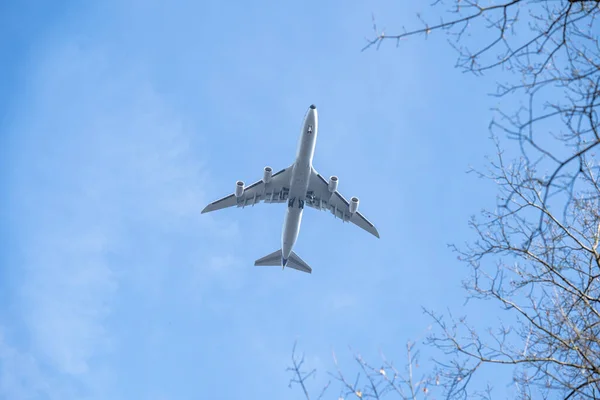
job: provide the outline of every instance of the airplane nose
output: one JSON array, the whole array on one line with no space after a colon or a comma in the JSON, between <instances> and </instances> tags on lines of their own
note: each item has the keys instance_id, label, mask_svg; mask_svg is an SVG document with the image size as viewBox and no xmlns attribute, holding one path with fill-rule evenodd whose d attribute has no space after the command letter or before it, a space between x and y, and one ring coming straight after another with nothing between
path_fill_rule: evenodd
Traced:
<instances>
[{"instance_id":1,"label":"airplane nose","mask_svg":"<svg viewBox=\"0 0 600 400\"><path fill-rule=\"evenodd\" d=\"M310 107L310 109L314 109L312 110L316 109L316 106L313 104L311 104Z\"/></svg>"}]
</instances>

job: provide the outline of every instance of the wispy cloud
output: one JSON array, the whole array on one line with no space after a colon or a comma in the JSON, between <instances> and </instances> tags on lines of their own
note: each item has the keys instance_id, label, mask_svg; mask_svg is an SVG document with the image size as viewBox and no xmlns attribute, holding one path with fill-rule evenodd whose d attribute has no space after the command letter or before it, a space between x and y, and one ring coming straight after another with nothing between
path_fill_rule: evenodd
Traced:
<instances>
[{"instance_id":1,"label":"wispy cloud","mask_svg":"<svg viewBox=\"0 0 600 400\"><path fill-rule=\"evenodd\" d=\"M201 162L196 157L192 132L153 88L146 77L133 66L116 65L110 54L94 49L82 49L72 43L62 43L38 59L20 117L11 129L15 138L12 163L10 208L22 265L11 266L20 283L16 305L22 318L23 330L11 343L0 342L0 360L4 366L0 375L0 395L15 398L13 394L42 392L51 397L59 391L59 387L89 389L95 378L106 379L105 361L119 340L108 327L114 300L123 296L122 285L131 284L133 276L138 289L151 291L169 271L160 256L167 248L145 246L168 233L175 234L194 223L221 238L236 234L235 224L218 230L211 218L198 219L205 200L201 186L206 180ZM222 268L233 261L226 257L213 260L211 268ZM55 373L64 377L58 385L47 382ZM68 378L78 376L77 384L71 385Z\"/></svg>"},{"instance_id":2,"label":"wispy cloud","mask_svg":"<svg viewBox=\"0 0 600 400\"><path fill-rule=\"evenodd\" d=\"M375 348L386 336L408 335L420 316L414 305L433 298L430 291L416 290L414 282L436 282L447 287L450 263L430 240L431 232L441 237L456 236L456 213L465 212L465 196L459 196L442 208L433 206L449 181L455 191L468 186L450 165L475 147L451 146L457 133L447 128L470 120L481 111L464 105L460 80L433 72L422 59L421 43L409 41L399 50L359 53L372 10L355 6L340 14L341 3L263 7L245 1L228 8L219 3L110 1L71 8L39 42L27 45L37 53L13 66L27 78L11 101L13 114L5 142L7 199L2 198L11 244L2 243L10 261L1 271L0 292L7 305L0 312L0 397L73 399L192 398L217 386L224 398L290 396L285 371L294 337L309 354L319 353L328 367L330 347ZM360 195L363 212L383 233L379 241L325 213L306 209L296 250L314 269L312 276L274 267L255 268L252 261L278 248L285 204L199 215L206 203L233 190L234 179L259 180L262 166L284 167L292 163L302 112L313 101L322 111L315 166L323 175L340 175L343 195ZM481 133L460 131L469 143ZM401 303L402 319L388 316ZM307 364L321 366L320 361L307 356ZM404 6L395 9L399 16L406 13Z\"/></svg>"},{"instance_id":3,"label":"wispy cloud","mask_svg":"<svg viewBox=\"0 0 600 400\"><path fill-rule=\"evenodd\" d=\"M41 373L37 361L29 354L24 354L11 345L7 344L4 337L0 337L0 357L2 369L0 376L0 394L6 398L17 398L22 399L31 398L37 393L44 392L48 392L48 385L46 380L41 378Z\"/></svg>"}]
</instances>

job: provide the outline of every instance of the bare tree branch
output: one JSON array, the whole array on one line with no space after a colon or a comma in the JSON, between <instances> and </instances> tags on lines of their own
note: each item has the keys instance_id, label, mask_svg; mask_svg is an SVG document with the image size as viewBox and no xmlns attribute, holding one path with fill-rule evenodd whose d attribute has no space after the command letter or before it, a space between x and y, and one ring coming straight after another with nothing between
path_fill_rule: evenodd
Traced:
<instances>
[{"instance_id":1,"label":"bare tree branch","mask_svg":"<svg viewBox=\"0 0 600 400\"><path fill-rule=\"evenodd\" d=\"M303 371L302 367L304 363L304 354L298 360L295 354L297 342L294 342L292 353L292 366L287 368L286 371L292 372L293 375L289 382L289 387L291 388L293 384L298 384L300 385L307 400L310 400L310 395L308 390L306 386L306 380L312 376L316 373L316 369L312 369L309 373ZM322 389L316 400L320 400L324 395L329 386L329 381Z\"/></svg>"},{"instance_id":2,"label":"bare tree branch","mask_svg":"<svg viewBox=\"0 0 600 400\"><path fill-rule=\"evenodd\" d=\"M600 45L597 20L600 15L600 0L436 0L432 9L439 10L447 4L446 14L437 23L429 23L422 15L417 16L423 27L391 35L379 30L373 16L374 37L368 40L363 52L393 39L398 47L401 41L443 32L458 55L456 67L479 76L494 70L506 81L498 84L494 95L506 101L496 109L490 128L497 153L486 171L472 171L482 178L492 180L499 190L496 209L485 211L468 223L478 237L474 242L451 247L470 268L470 278L462 282L470 300L490 300L490 311L499 310L501 318L496 326L483 330L469 318L428 312L437 327L437 333L430 335L426 342L445 353L436 359L434 374L415 382L412 346L407 347L408 358L405 372L401 374L385 359L382 368L373 368L359 355L354 356L360 374L351 382L338 366L336 377L342 387L342 396L379 399L390 393L407 400L427 396L431 388L441 388L446 399L491 398L494 389L489 385L480 391L473 387L473 380L484 367L509 369L512 373L512 389L520 399L559 397L567 399L598 399L600 395L600 166L596 152L600 149ZM499 135L506 136L515 148L501 148ZM519 104L515 109L507 109L506 105Z\"/></svg>"}]
</instances>

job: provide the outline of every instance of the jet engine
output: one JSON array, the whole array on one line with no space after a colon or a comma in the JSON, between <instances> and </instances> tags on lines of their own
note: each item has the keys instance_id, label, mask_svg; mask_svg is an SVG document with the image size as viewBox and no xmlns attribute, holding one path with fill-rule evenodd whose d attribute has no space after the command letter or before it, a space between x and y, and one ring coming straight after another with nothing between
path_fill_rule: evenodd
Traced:
<instances>
[{"instance_id":1,"label":"jet engine","mask_svg":"<svg viewBox=\"0 0 600 400\"><path fill-rule=\"evenodd\" d=\"M338 184L338 177L336 176L331 176L328 185L328 190L332 193L333 193L337 190Z\"/></svg>"},{"instance_id":2,"label":"jet engine","mask_svg":"<svg viewBox=\"0 0 600 400\"><path fill-rule=\"evenodd\" d=\"M270 182L272 175L272 168L268 166L267 166L264 168L263 181L266 184Z\"/></svg>"},{"instance_id":3,"label":"jet engine","mask_svg":"<svg viewBox=\"0 0 600 400\"><path fill-rule=\"evenodd\" d=\"M354 214L358 209L359 203L359 199L356 197L352 197L349 206L349 210L351 214Z\"/></svg>"},{"instance_id":4,"label":"jet engine","mask_svg":"<svg viewBox=\"0 0 600 400\"><path fill-rule=\"evenodd\" d=\"M239 198L240 197L243 195L244 191L244 182L242 181L237 181L236 184L235 192L235 196Z\"/></svg>"}]
</instances>

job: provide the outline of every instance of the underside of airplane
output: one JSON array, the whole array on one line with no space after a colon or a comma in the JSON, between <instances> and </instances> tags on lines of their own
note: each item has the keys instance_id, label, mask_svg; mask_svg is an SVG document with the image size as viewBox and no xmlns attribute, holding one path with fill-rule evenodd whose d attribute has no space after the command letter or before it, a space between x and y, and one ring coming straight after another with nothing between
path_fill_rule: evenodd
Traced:
<instances>
[{"instance_id":1,"label":"underside of airplane","mask_svg":"<svg viewBox=\"0 0 600 400\"><path fill-rule=\"evenodd\" d=\"M234 193L213 202L204 208L203 213L235 206L240 207L253 206L258 203L287 203L288 207L282 234L282 248L256 261L256 266L279 266L291 268L311 274L312 270L292 249L298 236L302 214L304 207L328 211L343 222L350 222L379 238L379 234L375 226L358 211L359 201L358 197L351 197L349 202L337 189L339 181L336 175L326 179L316 171L312 165L318 125L316 107L311 105L304 120L295 163L273 174L272 167L265 167L261 179L248 186L237 180Z\"/></svg>"}]
</instances>

